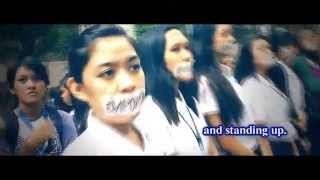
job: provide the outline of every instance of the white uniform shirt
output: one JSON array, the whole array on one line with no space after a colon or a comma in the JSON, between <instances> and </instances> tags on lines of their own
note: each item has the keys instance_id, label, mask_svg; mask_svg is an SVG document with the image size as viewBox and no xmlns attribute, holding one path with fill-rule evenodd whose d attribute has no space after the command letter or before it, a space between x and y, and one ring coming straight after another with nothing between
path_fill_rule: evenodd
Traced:
<instances>
[{"instance_id":1,"label":"white uniform shirt","mask_svg":"<svg viewBox=\"0 0 320 180\"><path fill-rule=\"evenodd\" d=\"M199 86L199 110L204 116L212 114L219 113L219 107L217 103L216 97L212 92L210 89L207 78L205 76L201 76L200 79L198 86ZM239 124L232 123L235 125L242 126L248 126L252 124L255 124L253 120L252 113L248 103L244 95L243 91L241 87L230 73L226 78L228 79L237 94L242 102L244 106L244 110L242 118L240 120ZM235 136L240 142L243 145L248 148L252 150L256 149L258 145L257 141L257 137L253 136Z\"/></svg>"},{"instance_id":2,"label":"white uniform shirt","mask_svg":"<svg viewBox=\"0 0 320 180\"><path fill-rule=\"evenodd\" d=\"M198 117L186 104L184 100L180 93L181 99L176 98L177 111L182 115L178 117L180 121L178 125L172 124L170 125L165 115L159 106L153 100L151 96L147 96L142 107L140 115L144 117L135 122L142 128L144 128L149 131L153 139L157 139L157 143L160 144L161 149L170 155L208 155L208 146L209 138L203 135L203 128L207 126L206 122L202 116ZM194 133L197 135L197 130L200 138L203 144L203 150L201 149ZM196 128L194 125L195 122Z\"/></svg>"},{"instance_id":3,"label":"white uniform shirt","mask_svg":"<svg viewBox=\"0 0 320 180\"><path fill-rule=\"evenodd\" d=\"M87 155L91 156L96 155L94 156L113 155L160 155L159 151L153 148L151 141L145 133L138 128L137 129L142 136L143 141L144 145L144 150L132 143L113 128L102 122L93 115L91 110L88 117L88 128L72 143L66 149L62 155Z\"/></svg>"},{"instance_id":4,"label":"white uniform shirt","mask_svg":"<svg viewBox=\"0 0 320 180\"><path fill-rule=\"evenodd\" d=\"M269 126L280 126L284 127L287 131L289 135L283 136L280 138L273 136L269 136L270 141L291 141L297 138L297 132L293 126L290 122L291 118L289 116L290 111L288 98L278 89L275 86L271 81L266 79L260 75L256 74L257 75L249 77L243 81L242 87L247 98L250 106L252 110L254 119L256 123L263 124Z\"/></svg>"},{"instance_id":5,"label":"white uniform shirt","mask_svg":"<svg viewBox=\"0 0 320 180\"><path fill-rule=\"evenodd\" d=\"M305 92L304 87L301 81L293 71L285 64L281 61L278 61L279 64L283 67L286 72L287 76L289 92L289 94L291 98L296 112L300 113L304 112L305 106L305 95L304 97Z\"/></svg>"}]
</instances>

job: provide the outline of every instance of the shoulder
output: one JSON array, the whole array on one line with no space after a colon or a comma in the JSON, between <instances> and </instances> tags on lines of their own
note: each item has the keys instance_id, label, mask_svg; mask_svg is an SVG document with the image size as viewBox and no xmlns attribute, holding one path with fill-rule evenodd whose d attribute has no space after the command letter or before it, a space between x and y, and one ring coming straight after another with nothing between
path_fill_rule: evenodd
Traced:
<instances>
[{"instance_id":1,"label":"shoulder","mask_svg":"<svg viewBox=\"0 0 320 180\"><path fill-rule=\"evenodd\" d=\"M248 87L253 86L257 84L259 80L255 77L254 76L250 76L246 78L241 81L241 85L244 87Z\"/></svg>"},{"instance_id":2,"label":"shoulder","mask_svg":"<svg viewBox=\"0 0 320 180\"><path fill-rule=\"evenodd\" d=\"M153 99L152 96L147 96L144 101L141 108L141 112L139 113L151 113L155 115L156 114L162 114L162 110L161 109L158 105Z\"/></svg>"},{"instance_id":3,"label":"shoulder","mask_svg":"<svg viewBox=\"0 0 320 180\"><path fill-rule=\"evenodd\" d=\"M95 148L96 143L94 142L95 140L95 138L91 135L89 131L84 131L81 135L77 137L74 141L67 146L63 153L63 155L67 155L65 156L72 155L85 155L92 152Z\"/></svg>"},{"instance_id":4,"label":"shoulder","mask_svg":"<svg viewBox=\"0 0 320 180\"><path fill-rule=\"evenodd\" d=\"M306 66L307 65L306 58L305 57L300 55L301 56L296 56L293 60L293 66L294 68L298 68L302 66Z\"/></svg>"},{"instance_id":5,"label":"shoulder","mask_svg":"<svg viewBox=\"0 0 320 180\"><path fill-rule=\"evenodd\" d=\"M58 111L58 112L61 117L62 123L65 125L70 126L74 126L73 116L66 112L59 110Z\"/></svg>"},{"instance_id":6,"label":"shoulder","mask_svg":"<svg viewBox=\"0 0 320 180\"><path fill-rule=\"evenodd\" d=\"M73 116L70 114L66 112L61 110L57 110L57 111L61 117L65 120L69 119L73 119Z\"/></svg>"},{"instance_id":7,"label":"shoulder","mask_svg":"<svg viewBox=\"0 0 320 180\"><path fill-rule=\"evenodd\" d=\"M72 140L76 138L77 134L77 132L74 121L73 120L73 116L63 111L58 110L58 112L61 117L61 122L63 130L65 137L66 137L70 138L70 136Z\"/></svg>"},{"instance_id":8,"label":"shoulder","mask_svg":"<svg viewBox=\"0 0 320 180\"><path fill-rule=\"evenodd\" d=\"M135 123L144 125L149 124L153 124L157 121L158 122L167 121L165 116L162 110L158 105L153 99L151 96L147 96L144 101L141 107L140 112L135 121ZM153 123L148 123L151 122Z\"/></svg>"}]
</instances>

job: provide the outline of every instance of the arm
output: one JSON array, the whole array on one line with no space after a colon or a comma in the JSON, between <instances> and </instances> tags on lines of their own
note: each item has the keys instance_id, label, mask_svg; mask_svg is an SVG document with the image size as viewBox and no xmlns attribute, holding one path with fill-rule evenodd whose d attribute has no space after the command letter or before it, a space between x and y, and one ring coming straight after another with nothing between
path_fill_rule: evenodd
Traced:
<instances>
[{"instance_id":1,"label":"arm","mask_svg":"<svg viewBox=\"0 0 320 180\"><path fill-rule=\"evenodd\" d=\"M22 144L20 149L18 153L18 155L35 155L38 147L48 139L46 139L38 135L34 135L32 136L31 136Z\"/></svg>"},{"instance_id":2,"label":"arm","mask_svg":"<svg viewBox=\"0 0 320 180\"><path fill-rule=\"evenodd\" d=\"M228 136L218 136L218 141L225 150L229 152L233 155L248 156L255 156L256 154L251 150L247 148L240 143L236 137ZM206 118L211 126L218 126L222 124L220 117L218 114L214 114L210 115L207 115Z\"/></svg>"},{"instance_id":3,"label":"arm","mask_svg":"<svg viewBox=\"0 0 320 180\"><path fill-rule=\"evenodd\" d=\"M18 155L34 155L36 152L38 147L46 141L51 138L54 138L55 134L56 134L55 129L55 128L52 122L48 120L46 120L42 122L41 123L37 129L35 129L32 135L26 139L26 141L22 144L20 149L18 153Z\"/></svg>"},{"instance_id":4,"label":"arm","mask_svg":"<svg viewBox=\"0 0 320 180\"><path fill-rule=\"evenodd\" d=\"M0 137L0 156L5 155L11 155L8 143L7 143L5 138L1 136Z\"/></svg>"},{"instance_id":5,"label":"arm","mask_svg":"<svg viewBox=\"0 0 320 180\"><path fill-rule=\"evenodd\" d=\"M218 156L219 154L219 153L214 143L213 138L209 138L209 151L208 149L209 155L214 156Z\"/></svg>"},{"instance_id":6,"label":"arm","mask_svg":"<svg viewBox=\"0 0 320 180\"><path fill-rule=\"evenodd\" d=\"M258 140L261 150L262 155L265 156L273 156L273 154L271 146L268 140L264 138L259 138Z\"/></svg>"}]
</instances>

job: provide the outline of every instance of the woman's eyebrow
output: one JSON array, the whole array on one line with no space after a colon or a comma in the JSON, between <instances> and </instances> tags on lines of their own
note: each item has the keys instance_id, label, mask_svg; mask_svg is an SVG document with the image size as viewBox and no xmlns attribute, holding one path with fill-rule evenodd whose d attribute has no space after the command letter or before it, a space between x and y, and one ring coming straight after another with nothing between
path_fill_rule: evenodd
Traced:
<instances>
[{"instance_id":1,"label":"woman's eyebrow","mask_svg":"<svg viewBox=\"0 0 320 180\"><path fill-rule=\"evenodd\" d=\"M132 55L130 56L129 56L127 61L128 63L132 63L133 61L138 60L138 56L136 55Z\"/></svg>"},{"instance_id":2,"label":"woman's eyebrow","mask_svg":"<svg viewBox=\"0 0 320 180\"><path fill-rule=\"evenodd\" d=\"M28 76L23 74L22 75L18 75L17 74L16 79L21 78L27 78Z\"/></svg>"},{"instance_id":3,"label":"woman's eyebrow","mask_svg":"<svg viewBox=\"0 0 320 180\"><path fill-rule=\"evenodd\" d=\"M112 66L116 63L114 62L104 62L106 63L99 64L98 67L107 67Z\"/></svg>"}]
</instances>

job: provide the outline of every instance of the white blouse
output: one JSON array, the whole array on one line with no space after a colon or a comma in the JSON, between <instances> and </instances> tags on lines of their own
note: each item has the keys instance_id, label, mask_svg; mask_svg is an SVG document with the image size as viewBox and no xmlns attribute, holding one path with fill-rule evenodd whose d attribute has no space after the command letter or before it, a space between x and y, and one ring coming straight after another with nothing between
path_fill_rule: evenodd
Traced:
<instances>
[{"instance_id":1,"label":"white blouse","mask_svg":"<svg viewBox=\"0 0 320 180\"><path fill-rule=\"evenodd\" d=\"M268 127L273 126L280 126L284 127L287 131L289 135L283 136L280 138L273 136L269 136L269 140L274 141L291 141L297 138L297 133L294 127L290 122L291 119L289 115L290 110L288 98L273 84L271 80L268 80L260 75L256 74L257 75L249 77L243 81L242 87L247 98L253 113L253 117L256 123L263 124L267 125Z\"/></svg>"},{"instance_id":2,"label":"white blouse","mask_svg":"<svg viewBox=\"0 0 320 180\"><path fill-rule=\"evenodd\" d=\"M219 113L219 107L217 103L216 97L212 92L209 86L207 78L205 76L201 76L198 84L199 88L199 98L198 96L199 102L199 111L205 116L207 115ZM252 113L244 93L241 87L234 78L231 74L225 75L226 77L231 84L237 94L242 102L244 106L244 110L242 118L240 120L239 124L233 123L234 125L241 126L248 126L252 124L255 124L253 120ZM258 147L257 137L253 136L236 136L236 137L240 142L243 145L248 148L252 150L254 150Z\"/></svg>"},{"instance_id":3,"label":"white blouse","mask_svg":"<svg viewBox=\"0 0 320 180\"><path fill-rule=\"evenodd\" d=\"M115 155L162 155L161 152L152 146L152 143L147 134L143 131L138 128L137 129L142 136L143 141L144 145L144 149L142 149L136 145L132 143L113 128L110 126L102 122L93 115L91 110L88 117L88 128L72 143L67 147L63 154L64 155L86 156L87 155L92 156Z\"/></svg>"},{"instance_id":4,"label":"white blouse","mask_svg":"<svg viewBox=\"0 0 320 180\"><path fill-rule=\"evenodd\" d=\"M173 124L169 124L168 120L163 112L156 102L153 100L151 96L146 97L140 113L143 118L137 118L141 120L136 121L136 123L139 127L144 129L150 132L152 139L157 139L157 142L164 152L169 155L208 155L208 146L209 138L203 135L203 128L207 126L206 122L202 116L198 117L187 105L181 94L180 95L182 99L176 98L176 103L180 121L178 125ZM198 136L199 142L197 139Z\"/></svg>"},{"instance_id":5,"label":"white blouse","mask_svg":"<svg viewBox=\"0 0 320 180\"><path fill-rule=\"evenodd\" d=\"M304 112L305 106L305 98L304 93L305 95L305 90L303 84L296 74L285 64L281 61L278 61L278 62L284 69L287 75L289 94L292 100L296 112L300 113Z\"/></svg>"}]
</instances>

